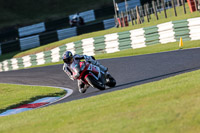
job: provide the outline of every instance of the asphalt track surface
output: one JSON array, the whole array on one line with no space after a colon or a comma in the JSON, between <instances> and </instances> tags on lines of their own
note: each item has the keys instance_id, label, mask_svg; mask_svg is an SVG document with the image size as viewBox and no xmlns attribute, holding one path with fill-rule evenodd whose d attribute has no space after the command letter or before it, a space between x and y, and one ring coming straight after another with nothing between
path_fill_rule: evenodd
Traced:
<instances>
[{"instance_id":1,"label":"asphalt track surface","mask_svg":"<svg viewBox=\"0 0 200 133\"><path fill-rule=\"evenodd\" d=\"M116 87L107 89L103 91L98 90L90 87L85 94L80 94L77 89L77 81L71 81L63 71L62 69L62 65L58 65L43 67L19 70L4 72L0 72L0 83L7 83L22 84L31 85L52 86L63 87L73 89L73 94L67 98L60 101L57 103L61 103L70 101L84 98L109 92L127 88L129 87L138 85L150 82L159 80L179 74L200 69L200 48L195 48L197 49L179 50L175 51L152 54L143 55L118 58L108 59L99 60L100 63L108 67L111 74L116 79L117 83Z\"/></svg>"}]
</instances>

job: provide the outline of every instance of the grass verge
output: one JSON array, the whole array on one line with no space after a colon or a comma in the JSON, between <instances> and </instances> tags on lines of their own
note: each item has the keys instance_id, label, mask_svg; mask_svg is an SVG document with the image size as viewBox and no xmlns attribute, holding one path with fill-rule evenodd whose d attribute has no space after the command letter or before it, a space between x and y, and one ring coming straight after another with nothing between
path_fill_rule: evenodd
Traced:
<instances>
[{"instance_id":1,"label":"grass verge","mask_svg":"<svg viewBox=\"0 0 200 133\"><path fill-rule=\"evenodd\" d=\"M37 133L53 132L62 133L66 132L75 133L79 132L84 133L88 133L92 132L99 133L108 133L135 132L140 133L144 132L153 133L159 132L166 133L179 133L177 132L186 133L190 132L192 133L200 132L199 122L200 124L200 116L199 114L200 108L199 104L200 100L200 83L198 79L200 78L200 70L158 81L114 92L79 100L47 107L35 110L28 111L18 114L0 118L0 132L3 133L12 132L19 133L17 132L24 133L28 132L30 133L39 132Z\"/></svg>"},{"instance_id":2,"label":"grass verge","mask_svg":"<svg viewBox=\"0 0 200 133\"><path fill-rule=\"evenodd\" d=\"M65 91L58 88L47 87L31 86L18 85L10 84L0 84L0 113L8 109L14 108L20 105L29 103L43 97L54 96L60 96L66 93Z\"/></svg>"}]
</instances>

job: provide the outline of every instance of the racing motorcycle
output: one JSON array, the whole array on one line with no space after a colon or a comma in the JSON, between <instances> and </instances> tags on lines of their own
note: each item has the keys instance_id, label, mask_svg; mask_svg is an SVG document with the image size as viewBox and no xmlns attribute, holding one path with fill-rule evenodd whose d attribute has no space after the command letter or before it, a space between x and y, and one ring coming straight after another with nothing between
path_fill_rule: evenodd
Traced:
<instances>
[{"instance_id":1,"label":"racing motorcycle","mask_svg":"<svg viewBox=\"0 0 200 133\"><path fill-rule=\"evenodd\" d=\"M116 84L116 80L110 75L106 77L104 72L100 70L101 69L97 66L93 65L93 64L86 61L81 61L78 63L73 62L71 65L73 76L73 78L77 80L81 80L85 87L86 86L88 88L90 86L94 88L96 88L100 90L105 90L106 86L110 87L114 87Z\"/></svg>"}]
</instances>

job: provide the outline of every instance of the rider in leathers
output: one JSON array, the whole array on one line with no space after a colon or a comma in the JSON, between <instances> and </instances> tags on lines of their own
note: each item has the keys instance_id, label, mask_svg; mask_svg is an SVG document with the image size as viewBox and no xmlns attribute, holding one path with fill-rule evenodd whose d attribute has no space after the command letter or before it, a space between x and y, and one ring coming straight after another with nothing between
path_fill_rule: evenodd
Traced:
<instances>
[{"instance_id":1,"label":"rider in leathers","mask_svg":"<svg viewBox=\"0 0 200 133\"><path fill-rule=\"evenodd\" d=\"M70 65L74 62L76 63L80 63L78 62L82 59L86 59L84 60L87 61L99 67L100 67L101 71L104 71L106 75L109 75L108 71L107 73L108 68L102 65L97 61L95 59L93 56L81 55L77 55L76 53L73 57L73 55L70 51L66 51L63 55L63 58L62 56L64 63L63 68L64 72L68 75L71 80L74 80ZM85 93L88 87L89 86L85 86L85 84L83 84L81 80L77 80L78 84L79 92L81 93Z\"/></svg>"}]
</instances>

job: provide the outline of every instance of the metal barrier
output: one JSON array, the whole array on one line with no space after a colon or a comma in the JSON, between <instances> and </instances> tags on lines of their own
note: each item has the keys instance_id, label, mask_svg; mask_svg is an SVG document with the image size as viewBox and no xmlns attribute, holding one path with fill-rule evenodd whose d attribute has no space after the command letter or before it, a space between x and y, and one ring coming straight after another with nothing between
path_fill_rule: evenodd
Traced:
<instances>
[{"instance_id":1,"label":"metal barrier","mask_svg":"<svg viewBox=\"0 0 200 133\"><path fill-rule=\"evenodd\" d=\"M42 23L40 23L28 26L22 27L18 29L19 35L19 37L22 37L35 34L43 32L46 30L45 27L45 25L43 21Z\"/></svg>"},{"instance_id":2,"label":"metal barrier","mask_svg":"<svg viewBox=\"0 0 200 133\"><path fill-rule=\"evenodd\" d=\"M73 28L68 28L60 30L57 30L58 38L60 40L66 39L67 38L72 37L77 35L77 30L76 32L77 28L78 27L71 27Z\"/></svg>"},{"instance_id":3,"label":"metal barrier","mask_svg":"<svg viewBox=\"0 0 200 133\"><path fill-rule=\"evenodd\" d=\"M36 36L27 37L19 39L20 43L20 46L21 50L24 50L36 47L40 46L40 44L39 35L34 35Z\"/></svg>"},{"instance_id":4,"label":"metal barrier","mask_svg":"<svg viewBox=\"0 0 200 133\"><path fill-rule=\"evenodd\" d=\"M103 21L104 26L104 30L105 29L113 28L115 25L115 19L113 18L109 19Z\"/></svg>"}]
</instances>

